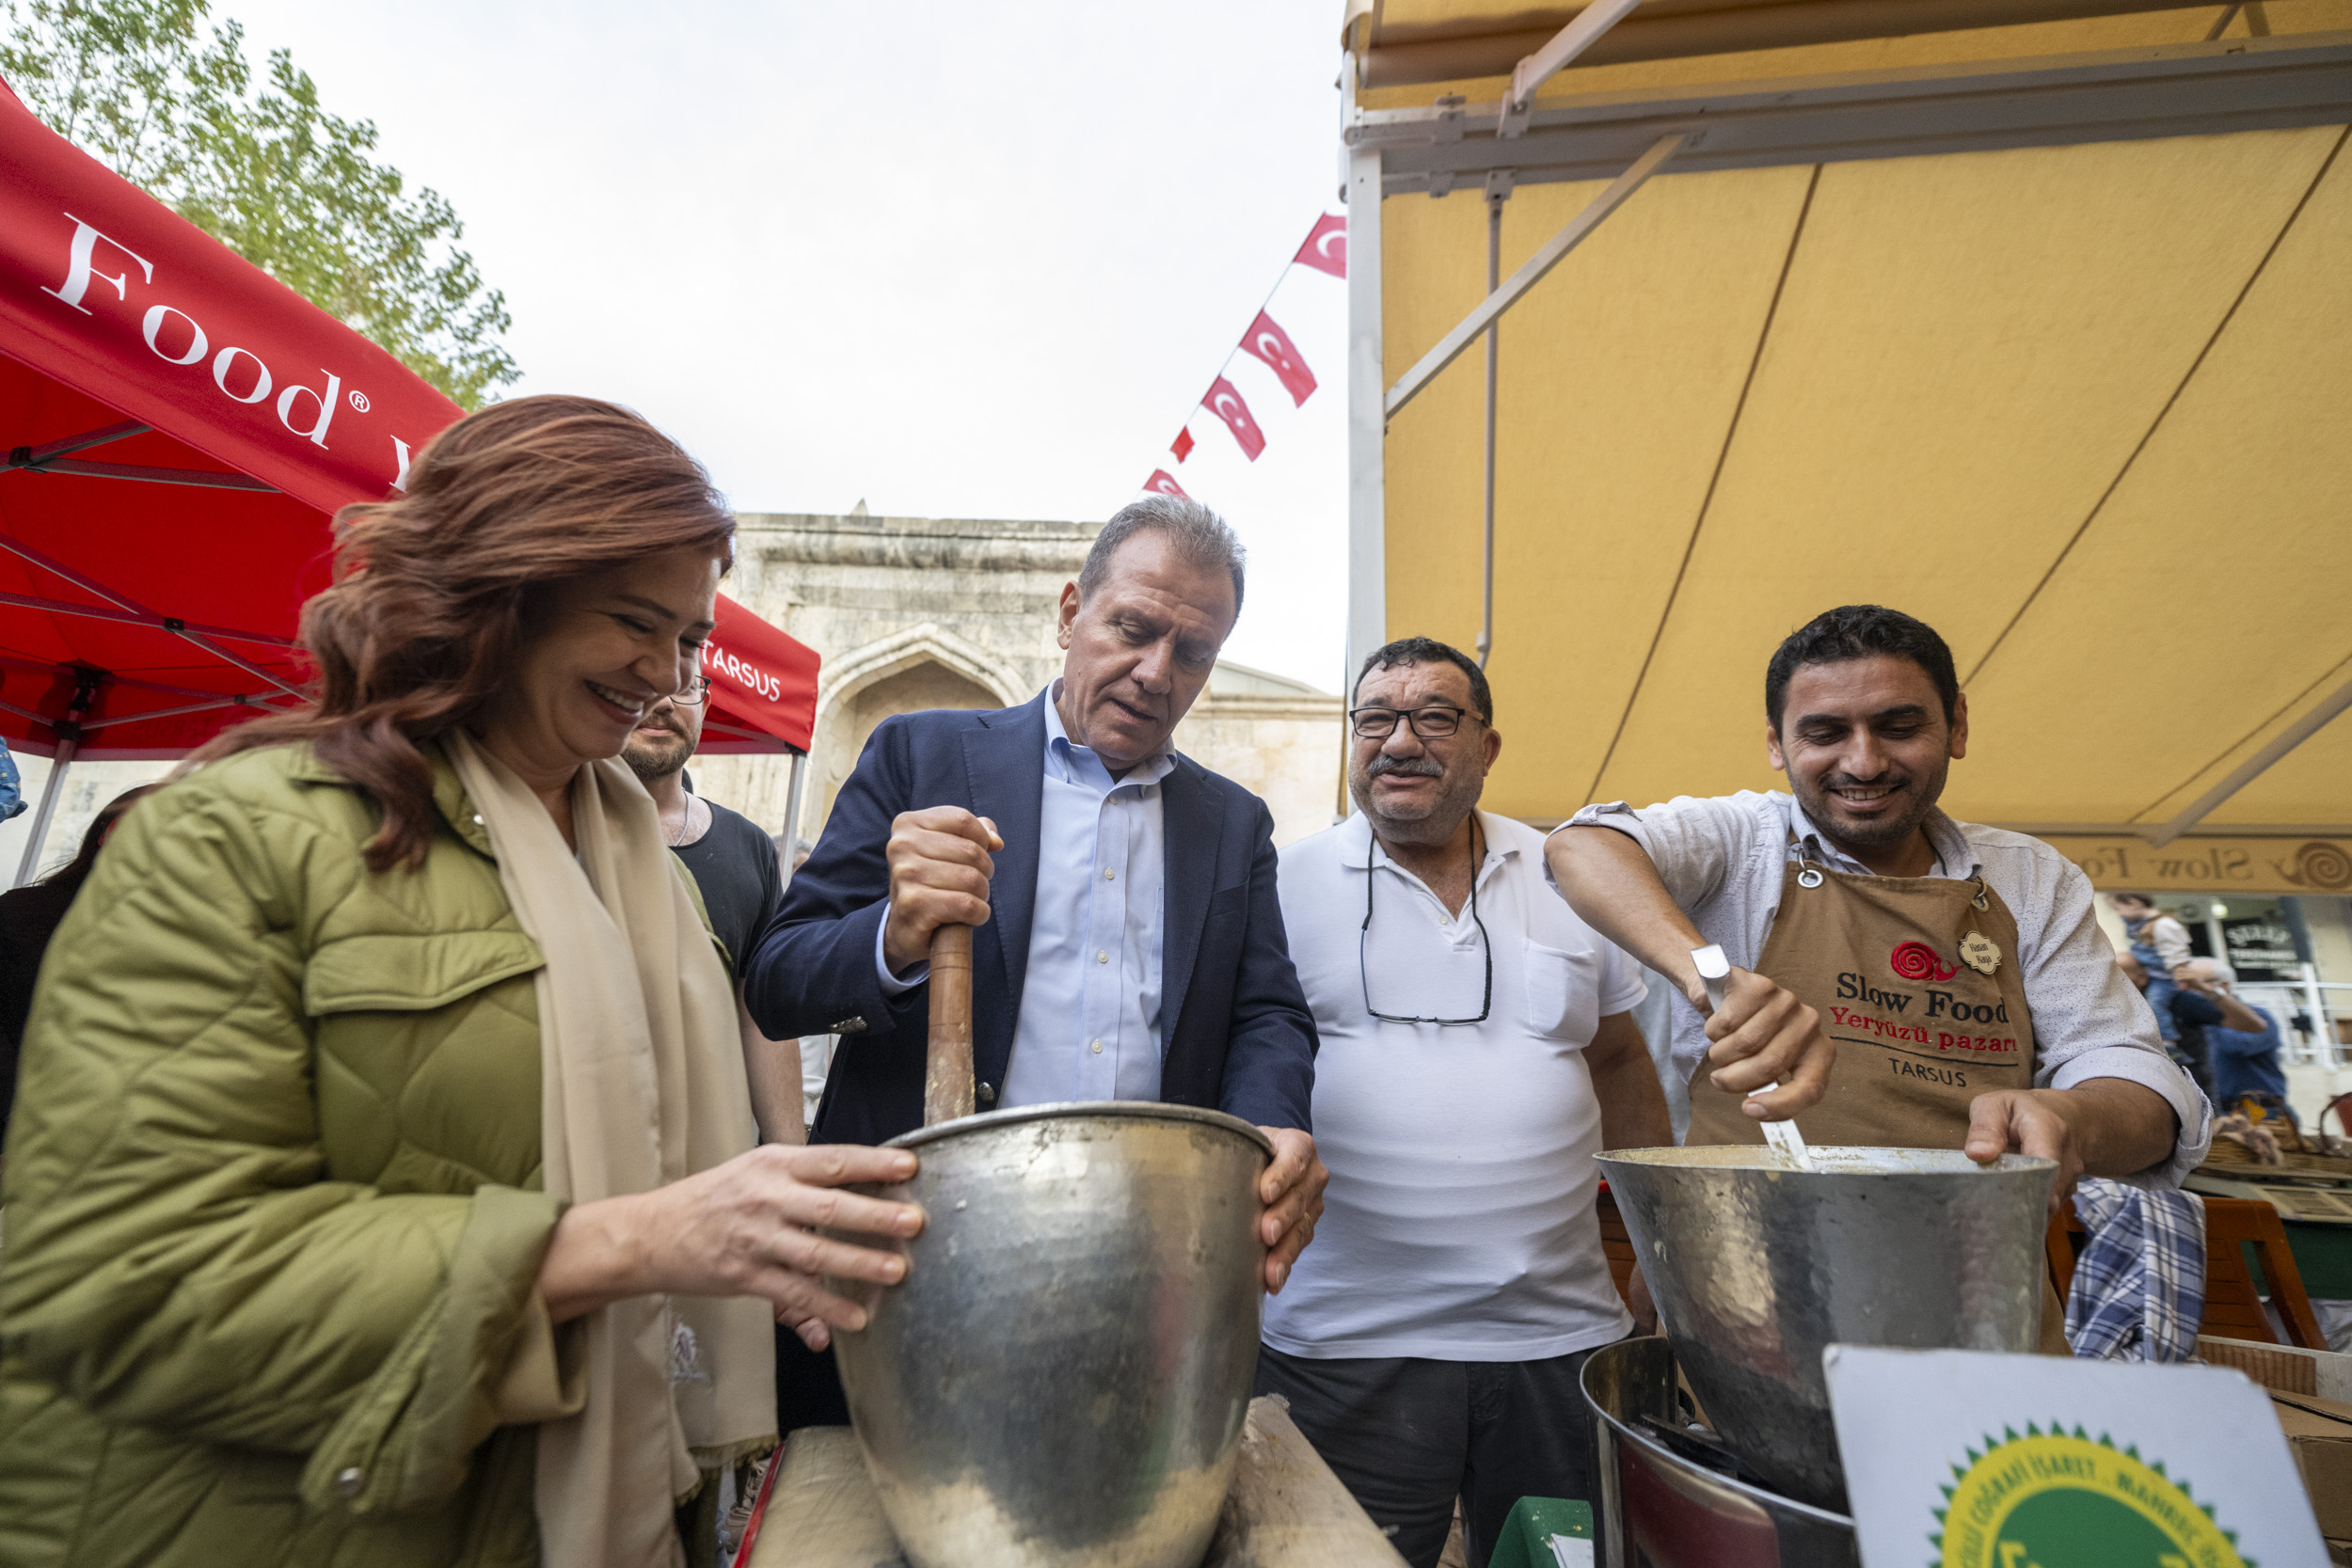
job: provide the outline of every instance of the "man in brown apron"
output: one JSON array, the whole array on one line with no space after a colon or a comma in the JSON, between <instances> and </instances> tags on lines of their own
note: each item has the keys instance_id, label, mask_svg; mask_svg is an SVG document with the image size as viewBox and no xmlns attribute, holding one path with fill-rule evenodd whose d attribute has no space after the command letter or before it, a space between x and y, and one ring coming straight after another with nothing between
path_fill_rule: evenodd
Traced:
<instances>
[{"instance_id":1,"label":"man in brown apron","mask_svg":"<svg viewBox=\"0 0 2352 1568\"><path fill-rule=\"evenodd\" d=\"M1688 1143L1761 1142L1764 1118L1791 1116L1810 1143L1961 1148L1980 1161L2010 1150L2057 1160L2061 1194L2083 1173L2172 1186L2204 1153L2211 1116L2201 1094L2163 1051L2153 1017L2122 972L2096 924L2089 879L2053 848L2027 836L1955 821L1936 808L1951 762L1966 754L1967 711L1945 641L1922 622L1878 606L1828 610L1784 641L1766 671L1767 752L1790 791L1676 800L1634 812L1620 802L1587 807L1548 841L1546 861L1571 905L1595 928L1678 986L1674 1059L1692 1078ZM1709 1017L1692 950L1719 942L1735 965L1723 1009Z\"/></svg>"}]
</instances>

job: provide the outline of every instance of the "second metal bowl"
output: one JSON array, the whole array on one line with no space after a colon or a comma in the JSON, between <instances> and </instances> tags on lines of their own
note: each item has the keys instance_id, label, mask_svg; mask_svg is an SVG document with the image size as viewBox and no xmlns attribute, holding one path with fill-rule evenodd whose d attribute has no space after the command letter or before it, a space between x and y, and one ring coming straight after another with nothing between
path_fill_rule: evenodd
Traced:
<instances>
[{"instance_id":1,"label":"second metal bowl","mask_svg":"<svg viewBox=\"0 0 2352 1568\"><path fill-rule=\"evenodd\" d=\"M1615 1150L1599 1157L1680 1366L1713 1428L1769 1483L1804 1502L1844 1513L1846 1499L1820 1354L1829 1343L2028 1352L2036 1347L2046 1265L2042 1244L2054 1162L2010 1154L1980 1166L1957 1150L1817 1147L1817 1171L1793 1170L1761 1145Z\"/></svg>"}]
</instances>

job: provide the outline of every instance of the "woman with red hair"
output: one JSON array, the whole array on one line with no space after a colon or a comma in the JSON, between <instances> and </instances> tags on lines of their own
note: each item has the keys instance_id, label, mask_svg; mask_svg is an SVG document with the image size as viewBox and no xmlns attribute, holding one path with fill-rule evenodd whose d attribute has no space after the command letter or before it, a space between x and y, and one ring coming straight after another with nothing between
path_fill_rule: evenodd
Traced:
<instances>
[{"instance_id":1,"label":"woman with red hair","mask_svg":"<svg viewBox=\"0 0 2352 1568\"><path fill-rule=\"evenodd\" d=\"M6 1168L6 1249L0 1256L0 1559L12 1564L664 1565L707 1555L709 1478L773 1442L772 1320L864 1323L818 1276L895 1281L903 1260L817 1231L909 1236L919 1212L835 1190L912 1173L903 1151L755 1145L731 982L643 788L616 757L648 707L693 688L734 526L698 465L637 416L582 398L535 397L498 405L453 425L418 455L405 495L342 512L336 584L305 608L302 637L320 672L316 707L266 717L225 736L125 820L59 932L29 1020ZM690 1497L707 1524L680 1535Z\"/></svg>"}]
</instances>

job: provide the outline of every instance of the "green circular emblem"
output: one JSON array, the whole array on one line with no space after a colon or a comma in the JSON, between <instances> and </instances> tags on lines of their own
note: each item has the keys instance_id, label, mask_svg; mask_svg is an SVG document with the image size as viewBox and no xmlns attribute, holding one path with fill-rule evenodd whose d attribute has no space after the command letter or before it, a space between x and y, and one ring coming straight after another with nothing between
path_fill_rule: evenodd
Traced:
<instances>
[{"instance_id":1,"label":"green circular emblem","mask_svg":"<svg viewBox=\"0 0 2352 1568\"><path fill-rule=\"evenodd\" d=\"M2167 1476L2161 1464L2143 1462L2134 1448L2117 1449L2106 1435L2091 1439L2081 1427L2042 1431L2030 1423L2023 1436L2010 1430L1953 1467L1953 1481L1946 1486L1929 1568L2256 1568L2237 1552L2235 1533L2220 1528L2210 1506L2196 1503L2185 1484Z\"/></svg>"}]
</instances>

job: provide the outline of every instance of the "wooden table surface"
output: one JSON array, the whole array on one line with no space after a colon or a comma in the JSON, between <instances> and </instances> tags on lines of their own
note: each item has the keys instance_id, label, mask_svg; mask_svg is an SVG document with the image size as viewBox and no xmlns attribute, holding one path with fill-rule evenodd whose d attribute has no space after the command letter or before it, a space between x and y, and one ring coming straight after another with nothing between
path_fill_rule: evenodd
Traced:
<instances>
[{"instance_id":1,"label":"wooden table surface","mask_svg":"<svg viewBox=\"0 0 2352 1568\"><path fill-rule=\"evenodd\" d=\"M1234 1482L1202 1568L1404 1568L1402 1559L1299 1433L1280 1401L1260 1397L1248 1411ZM882 1510L850 1428L806 1428L791 1435L757 1535L744 1558L745 1568L908 1568Z\"/></svg>"}]
</instances>

